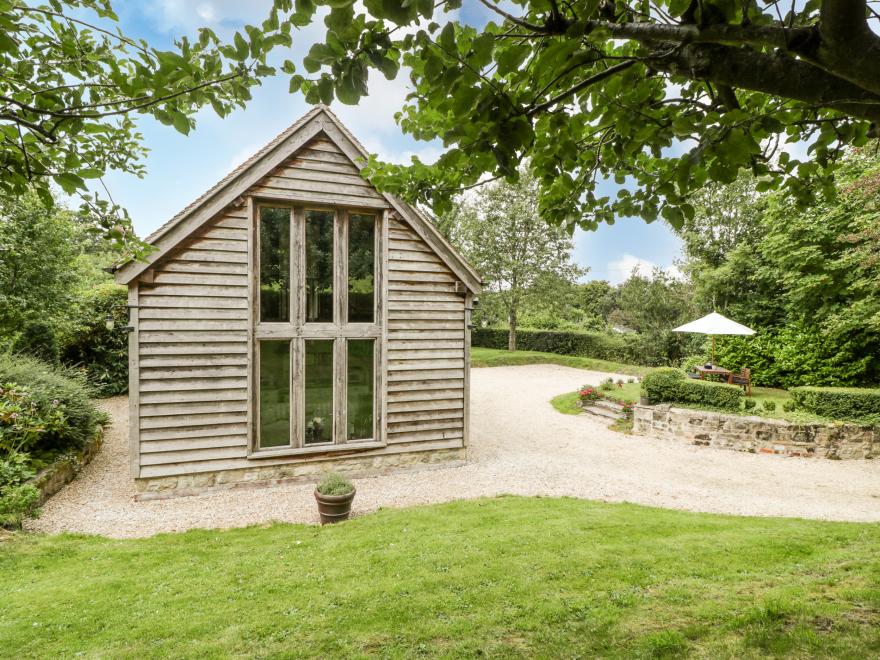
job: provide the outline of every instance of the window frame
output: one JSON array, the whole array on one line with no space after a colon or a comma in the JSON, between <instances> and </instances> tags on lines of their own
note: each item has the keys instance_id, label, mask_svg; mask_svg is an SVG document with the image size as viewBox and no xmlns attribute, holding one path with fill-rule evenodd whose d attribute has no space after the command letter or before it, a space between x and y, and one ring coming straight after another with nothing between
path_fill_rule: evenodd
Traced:
<instances>
[{"instance_id":1,"label":"window frame","mask_svg":"<svg viewBox=\"0 0 880 660\"><path fill-rule=\"evenodd\" d=\"M251 355L249 404L250 408L248 458L263 458L292 455L315 454L380 448L387 446L380 394L384 391L385 375L382 368L385 347L384 314L386 252L388 219L387 210L352 206L302 203L265 198L250 198L249 282L250 296L249 350ZM290 322L264 322L260 320L259 282L260 268L260 214L263 207L291 209L290 252ZM290 445L262 448L259 443L260 423L260 341L290 341ZM328 211L334 213L333 272L333 298L334 322L306 322L305 275L305 216L307 210ZM333 443L305 445L305 340L331 340L333 344ZM351 214L374 216L374 271L373 322L348 323L348 219ZM347 357L349 339L373 339L373 433L371 438L347 441L348 370Z\"/></svg>"}]
</instances>

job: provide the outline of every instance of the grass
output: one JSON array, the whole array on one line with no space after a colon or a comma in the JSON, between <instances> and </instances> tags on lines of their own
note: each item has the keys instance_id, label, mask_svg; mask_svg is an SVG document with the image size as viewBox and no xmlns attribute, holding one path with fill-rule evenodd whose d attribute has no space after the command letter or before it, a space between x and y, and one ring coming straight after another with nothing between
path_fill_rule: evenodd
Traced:
<instances>
[{"instance_id":1,"label":"grass","mask_svg":"<svg viewBox=\"0 0 880 660\"><path fill-rule=\"evenodd\" d=\"M570 367L616 374L621 374L641 377L651 371L651 367L645 367L577 356L569 356L533 351L517 351L513 352L502 350L474 347L471 350L471 363L473 367L515 366L531 364L556 364Z\"/></svg>"},{"instance_id":2,"label":"grass","mask_svg":"<svg viewBox=\"0 0 880 660\"><path fill-rule=\"evenodd\" d=\"M609 390L600 390L604 397L620 403L639 403L641 383L624 383L621 388L615 383L614 387Z\"/></svg>"},{"instance_id":3,"label":"grass","mask_svg":"<svg viewBox=\"0 0 880 660\"><path fill-rule=\"evenodd\" d=\"M0 657L222 657L233 656L336 657L487 656L504 657L666 657L684 655L707 657L877 657L880 649L880 525L710 515L577 500L501 497L403 510L386 510L329 528L280 524L227 531L195 531L120 542L99 537L18 535L0 545Z\"/></svg>"},{"instance_id":4,"label":"grass","mask_svg":"<svg viewBox=\"0 0 880 660\"><path fill-rule=\"evenodd\" d=\"M575 415L581 413L581 409L579 405L579 397L577 392L572 392L559 395L553 398L550 402L554 409L563 414Z\"/></svg>"}]
</instances>

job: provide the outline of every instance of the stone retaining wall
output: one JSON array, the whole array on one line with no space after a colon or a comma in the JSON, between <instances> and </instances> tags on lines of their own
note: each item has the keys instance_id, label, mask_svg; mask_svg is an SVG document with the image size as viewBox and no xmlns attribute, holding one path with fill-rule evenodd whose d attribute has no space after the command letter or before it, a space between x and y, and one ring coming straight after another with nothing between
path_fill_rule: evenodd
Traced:
<instances>
[{"instance_id":1,"label":"stone retaining wall","mask_svg":"<svg viewBox=\"0 0 880 660\"><path fill-rule=\"evenodd\" d=\"M850 424L799 424L761 417L732 415L692 409L675 408L665 404L653 406L637 405L634 409L634 433L665 439L675 440L701 446L709 446L747 452L834 459L868 459L880 456L880 426L875 427Z\"/></svg>"},{"instance_id":2,"label":"stone retaining wall","mask_svg":"<svg viewBox=\"0 0 880 660\"><path fill-rule=\"evenodd\" d=\"M103 443L103 429L99 427L92 439L88 441L82 449L68 452L60 456L35 476L32 482L41 493L36 506L42 506L49 498L60 490L63 486L72 481L82 469L86 465L94 458Z\"/></svg>"}]
</instances>

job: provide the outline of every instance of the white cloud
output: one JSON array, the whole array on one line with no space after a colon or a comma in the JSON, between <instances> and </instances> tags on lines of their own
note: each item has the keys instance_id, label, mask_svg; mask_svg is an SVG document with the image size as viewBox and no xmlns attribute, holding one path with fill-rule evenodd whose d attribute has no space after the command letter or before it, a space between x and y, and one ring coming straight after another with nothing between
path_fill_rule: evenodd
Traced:
<instances>
[{"instance_id":1,"label":"white cloud","mask_svg":"<svg viewBox=\"0 0 880 660\"><path fill-rule=\"evenodd\" d=\"M600 270L592 271L588 274L598 279L606 279L612 284L618 284L628 279L633 272L642 277L651 277L654 269L659 267L670 276L676 279L684 279L684 275L675 264L665 267L661 267L657 264L649 260L641 258L631 254L625 253L618 259L608 262L606 270Z\"/></svg>"}]
</instances>

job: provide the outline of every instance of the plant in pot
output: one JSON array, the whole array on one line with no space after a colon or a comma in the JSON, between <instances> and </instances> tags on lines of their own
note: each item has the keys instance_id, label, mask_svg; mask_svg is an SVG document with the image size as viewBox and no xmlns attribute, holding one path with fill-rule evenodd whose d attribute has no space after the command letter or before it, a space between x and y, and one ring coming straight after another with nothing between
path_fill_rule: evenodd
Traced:
<instances>
[{"instance_id":1,"label":"plant in pot","mask_svg":"<svg viewBox=\"0 0 880 660\"><path fill-rule=\"evenodd\" d=\"M317 416L308 422L306 429L306 444L320 443L322 439L324 428L324 423L323 418Z\"/></svg>"},{"instance_id":2,"label":"plant in pot","mask_svg":"<svg viewBox=\"0 0 880 660\"><path fill-rule=\"evenodd\" d=\"M322 478L315 490L314 494L317 502L320 519L322 524L334 523L349 519L352 502L356 493L356 489L350 480L337 472L328 472Z\"/></svg>"}]
</instances>

